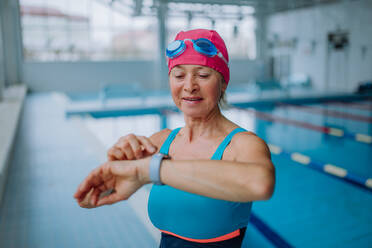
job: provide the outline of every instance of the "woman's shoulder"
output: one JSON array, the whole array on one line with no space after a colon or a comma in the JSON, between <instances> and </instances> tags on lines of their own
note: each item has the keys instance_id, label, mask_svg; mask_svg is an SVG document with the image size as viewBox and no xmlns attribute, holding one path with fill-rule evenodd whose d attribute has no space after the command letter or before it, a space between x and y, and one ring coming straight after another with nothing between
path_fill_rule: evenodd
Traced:
<instances>
[{"instance_id":1,"label":"woman's shoulder","mask_svg":"<svg viewBox=\"0 0 372 248\"><path fill-rule=\"evenodd\" d=\"M247 131L245 132L240 132L235 135L234 136L231 141L231 147L232 151L234 151L240 154L255 153L260 153L265 154L270 157L270 151L265 141L254 133L255 132Z\"/></svg>"},{"instance_id":2,"label":"woman's shoulder","mask_svg":"<svg viewBox=\"0 0 372 248\"><path fill-rule=\"evenodd\" d=\"M257 136L254 132L247 130L238 125L237 124L230 121L228 128L229 131L227 132L232 132L231 130L235 131L239 129L240 129L239 132L235 133L231 140L231 144L235 144L250 143L259 143L263 142L263 140Z\"/></svg>"},{"instance_id":3,"label":"woman's shoulder","mask_svg":"<svg viewBox=\"0 0 372 248\"><path fill-rule=\"evenodd\" d=\"M149 137L149 138L154 145L160 149L160 148L171 132L173 130L171 130L167 128L155 133Z\"/></svg>"},{"instance_id":4,"label":"woman's shoulder","mask_svg":"<svg viewBox=\"0 0 372 248\"><path fill-rule=\"evenodd\" d=\"M236 143L239 144L243 144L266 145L266 142L261 138L251 131L242 131L244 132L240 132L235 135L234 136L231 142L232 142L232 144Z\"/></svg>"}]
</instances>

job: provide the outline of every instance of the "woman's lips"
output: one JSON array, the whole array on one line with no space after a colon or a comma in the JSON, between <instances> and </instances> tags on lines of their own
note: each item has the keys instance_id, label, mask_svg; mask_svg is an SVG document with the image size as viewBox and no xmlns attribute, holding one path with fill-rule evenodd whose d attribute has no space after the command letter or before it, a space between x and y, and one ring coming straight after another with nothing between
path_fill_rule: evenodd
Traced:
<instances>
[{"instance_id":1,"label":"woman's lips","mask_svg":"<svg viewBox=\"0 0 372 248\"><path fill-rule=\"evenodd\" d=\"M195 104L200 102L204 99L200 97L183 97L182 100L186 102L191 104Z\"/></svg>"}]
</instances>

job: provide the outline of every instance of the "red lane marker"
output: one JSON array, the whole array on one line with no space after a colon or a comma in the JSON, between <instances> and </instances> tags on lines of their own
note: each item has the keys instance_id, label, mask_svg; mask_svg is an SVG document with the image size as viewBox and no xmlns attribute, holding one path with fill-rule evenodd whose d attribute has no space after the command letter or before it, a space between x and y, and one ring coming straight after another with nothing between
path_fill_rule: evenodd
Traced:
<instances>
[{"instance_id":1,"label":"red lane marker","mask_svg":"<svg viewBox=\"0 0 372 248\"><path fill-rule=\"evenodd\" d=\"M309 129L328 134L329 132L329 127L315 125L304 122L293 120L288 119L281 117L275 116L264 112L258 111L251 109L246 109L238 108L255 114L258 118L266 120L272 122L277 122L297 126L304 128Z\"/></svg>"},{"instance_id":2,"label":"red lane marker","mask_svg":"<svg viewBox=\"0 0 372 248\"><path fill-rule=\"evenodd\" d=\"M355 103L341 102L328 102L325 104L329 105L342 106L346 107L344 106L351 108L363 110L372 110L372 104L359 104Z\"/></svg>"},{"instance_id":3,"label":"red lane marker","mask_svg":"<svg viewBox=\"0 0 372 248\"><path fill-rule=\"evenodd\" d=\"M359 115L351 114L338 111L324 109L319 107L309 106L303 106L291 104L284 103L280 103L277 105L287 107L300 109L307 112L315 113L325 115L332 116L337 118L350 119L358 121L367 122L372 123L372 117L363 116Z\"/></svg>"}]
</instances>

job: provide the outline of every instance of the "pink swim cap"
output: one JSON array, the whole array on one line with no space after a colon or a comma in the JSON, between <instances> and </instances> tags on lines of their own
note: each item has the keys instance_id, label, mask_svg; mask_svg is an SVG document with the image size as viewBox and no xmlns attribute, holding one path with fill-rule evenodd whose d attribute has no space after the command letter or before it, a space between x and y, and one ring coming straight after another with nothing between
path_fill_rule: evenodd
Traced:
<instances>
[{"instance_id":1,"label":"pink swim cap","mask_svg":"<svg viewBox=\"0 0 372 248\"><path fill-rule=\"evenodd\" d=\"M221 73L225 81L228 85L230 74L228 65L221 58L217 56L209 57L200 53L193 49L193 43L185 41L186 47L184 52L180 55L172 59L169 58L168 64L169 72L171 71L173 67L178 65L185 64L200 65L209 67ZM187 31L182 31L177 34L175 40L180 40L191 39L195 40L201 38L205 38L211 41L222 54L227 61L229 61L227 49L225 44L223 40L217 32L213 30L201 29L197 29L193 30Z\"/></svg>"}]
</instances>

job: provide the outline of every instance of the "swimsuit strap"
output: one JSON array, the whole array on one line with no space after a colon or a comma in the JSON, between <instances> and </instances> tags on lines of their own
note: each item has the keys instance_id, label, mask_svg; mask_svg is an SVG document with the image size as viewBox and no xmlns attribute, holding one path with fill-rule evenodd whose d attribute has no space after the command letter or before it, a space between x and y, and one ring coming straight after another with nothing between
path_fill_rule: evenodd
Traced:
<instances>
[{"instance_id":1,"label":"swimsuit strap","mask_svg":"<svg viewBox=\"0 0 372 248\"><path fill-rule=\"evenodd\" d=\"M239 128L234 129L233 131L229 133L226 137L221 143L218 147L216 151L213 155L211 159L212 160L221 160L224 152L226 148L229 144L234 135L240 132L246 132L248 131L244 129L239 127Z\"/></svg>"},{"instance_id":2,"label":"swimsuit strap","mask_svg":"<svg viewBox=\"0 0 372 248\"><path fill-rule=\"evenodd\" d=\"M216 151L213 155L211 159L212 160L221 160L224 152L226 148L235 134L240 132L244 132L248 131L242 128L236 128L226 136L226 137L221 143L218 147ZM169 155L169 149L171 144L181 128L177 128L171 131L171 132L163 144L159 152L165 155Z\"/></svg>"},{"instance_id":3,"label":"swimsuit strap","mask_svg":"<svg viewBox=\"0 0 372 248\"><path fill-rule=\"evenodd\" d=\"M171 132L163 144L159 152L165 155L168 155L169 153L169 149L171 144L176 136L180 130L182 128L177 128L171 131Z\"/></svg>"}]
</instances>

